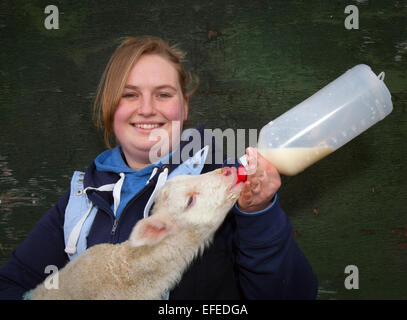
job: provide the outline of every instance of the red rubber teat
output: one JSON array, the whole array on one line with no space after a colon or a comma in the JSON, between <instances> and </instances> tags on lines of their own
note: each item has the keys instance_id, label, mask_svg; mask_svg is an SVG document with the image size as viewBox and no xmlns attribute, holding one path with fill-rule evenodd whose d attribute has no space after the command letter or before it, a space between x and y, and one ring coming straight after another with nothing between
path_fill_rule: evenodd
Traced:
<instances>
[{"instance_id":1,"label":"red rubber teat","mask_svg":"<svg viewBox=\"0 0 407 320\"><path fill-rule=\"evenodd\" d=\"M240 165L237 170L237 180L236 184L240 183L241 182L245 182L247 179L247 172L243 165Z\"/></svg>"}]
</instances>

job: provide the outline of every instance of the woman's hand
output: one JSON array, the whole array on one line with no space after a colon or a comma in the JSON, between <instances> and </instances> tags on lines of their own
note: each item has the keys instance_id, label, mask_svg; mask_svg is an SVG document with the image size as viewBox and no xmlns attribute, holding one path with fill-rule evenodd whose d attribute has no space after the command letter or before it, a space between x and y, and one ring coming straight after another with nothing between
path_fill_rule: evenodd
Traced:
<instances>
[{"instance_id":1,"label":"woman's hand","mask_svg":"<svg viewBox=\"0 0 407 320\"><path fill-rule=\"evenodd\" d=\"M280 175L275 167L258 153L256 149L250 147L246 149L248 168L248 176L238 201L239 209L245 212L254 212L262 210L269 206L274 196L280 187L281 185L281 180Z\"/></svg>"}]
</instances>

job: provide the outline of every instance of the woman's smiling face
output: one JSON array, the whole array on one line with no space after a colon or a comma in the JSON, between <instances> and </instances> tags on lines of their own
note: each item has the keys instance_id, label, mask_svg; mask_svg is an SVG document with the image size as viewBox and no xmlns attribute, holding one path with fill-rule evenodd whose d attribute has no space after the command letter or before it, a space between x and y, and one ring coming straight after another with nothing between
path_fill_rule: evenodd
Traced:
<instances>
[{"instance_id":1,"label":"woman's smiling face","mask_svg":"<svg viewBox=\"0 0 407 320\"><path fill-rule=\"evenodd\" d=\"M188 110L188 98L184 97L179 81L178 72L170 61L156 54L143 54L131 70L127 80L118 106L114 114L113 127L114 133L121 146L129 167L138 170L150 164L149 152L157 141L148 137L157 128L165 131L160 131L160 136L165 132L168 137L168 146L160 147L164 154L172 151L171 140L179 144L183 121L187 120ZM173 137L174 132L177 136Z\"/></svg>"}]
</instances>

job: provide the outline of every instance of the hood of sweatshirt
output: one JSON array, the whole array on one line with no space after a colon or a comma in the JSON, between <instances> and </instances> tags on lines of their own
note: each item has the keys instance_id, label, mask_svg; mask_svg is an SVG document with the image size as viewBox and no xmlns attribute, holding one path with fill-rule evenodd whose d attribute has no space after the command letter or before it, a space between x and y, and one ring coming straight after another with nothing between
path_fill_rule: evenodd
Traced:
<instances>
[{"instance_id":1,"label":"hood of sweatshirt","mask_svg":"<svg viewBox=\"0 0 407 320\"><path fill-rule=\"evenodd\" d=\"M162 166L164 161L170 157L170 155L168 155L159 161L144 168L140 170L135 170L129 167L124 160L124 156L122 152L121 146L118 146L113 149L110 149L105 151L96 157L95 162L96 169L99 171L119 173L128 173L133 174L137 176L143 176L152 172L153 168L157 166L160 167Z\"/></svg>"},{"instance_id":2,"label":"hood of sweatshirt","mask_svg":"<svg viewBox=\"0 0 407 320\"><path fill-rule=\"evenodd\" d=\"M122 152L121 146L118 146L113 149L105 151L98 156L96 158L94 162L97 171L115 173L121 177L116 183L115 188L113 192L115 203L111 206L117 219L120 216L121 212L128 202L132 198L142 189L143 189L150 177L152 176L154 167L162 167L163 163L169 158L171 154L168 155L159 161L148 166L140 170L135 170L129 167L124 160L124 156Z\"/></svg>"}]
</instances>

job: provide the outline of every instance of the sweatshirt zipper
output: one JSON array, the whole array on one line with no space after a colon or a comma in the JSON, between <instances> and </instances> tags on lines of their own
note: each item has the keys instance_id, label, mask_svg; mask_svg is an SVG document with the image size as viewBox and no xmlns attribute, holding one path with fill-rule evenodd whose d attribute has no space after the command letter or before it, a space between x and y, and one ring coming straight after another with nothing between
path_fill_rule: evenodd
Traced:
<instances>
[{"instance_id":1,"label":"sweatshirt zipper","mask_svg":"<svg viewBox=\"0 0 407 320\"><path fill-rule=\"evenodd\" d=\"M119 219L114 219L113 228L112 226L111 235L113 236L115 234L117 227Z\"/></svg>"}]
</instances>

